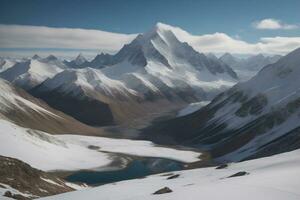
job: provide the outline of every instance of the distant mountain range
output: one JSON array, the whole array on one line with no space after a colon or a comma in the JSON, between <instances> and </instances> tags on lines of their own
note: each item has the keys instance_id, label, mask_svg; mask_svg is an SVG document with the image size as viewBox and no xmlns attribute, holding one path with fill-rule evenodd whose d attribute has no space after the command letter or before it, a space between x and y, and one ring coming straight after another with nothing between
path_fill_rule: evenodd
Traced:
<instances>
[{"instance_id":1,"label":"distant mountain range","mask_svg":"<svg viewBox=\"0 0 300 200\"><path fill-rule=\"evenodd\" d=\"M142 121L146 121L162 113L181 107L190 103L205 100L210 100L217 94L232 86L239 80L233 69L225 63L194 50L188 43L179 41L177 37L178 29L164 24L159 23L148 32L138 35L131 43L126 45L115 55L100 54L89 62L81 54L74 61L61 61L52 55L44 59L36 56L28 60L16 63L7 67L0 73L0 77L7 80L28 91L33 95L44 100L52 107L66 113L87 124L99 126Z\"/></svg>"},{"instance_id":2,"label":"distant mountain range","mask_svg":"<svg viewBox=\"0 0 300 200\"><path fill-rule=\"evenodd\" d=\"M146 135L158 142L161 141L170 141L173 139L178 143L193 146L211 152L212 156L220 161L239 161L252 158L271 155L296 149L300 147L300 89L300 84L298 80L300 76L300 48L283 57L273 64L266 65L258 74L248 81L239 83L230 89L220 94L211 101L211 103L197 111L181 117L156 123L151 127L145 130Z\"/></svg>"},{"instance_id":3,"label":"distant mountain range","mask_svg":"<svg viewBox=\"0 0 300 200\"><path fill-rule=\"evenodd\" d=\"M274 122L269 118L272 113L281 108L270 104L269 98L284 98L288 100L295 90L287 89L297 78L288 76L283 82L281 75L269 77L273 72L272 68L286 70L280 74L290 74L289 70L295 71L290 61L293 54L293 60L297 65L298 60L296 51L284 57L257 55L245 59L241 59L227 53L219 58L212 54L204 54L196 51L187 43L182 41L182 34L189 35L181 29L158 23L151 30L138 35L131 43L124 45L116 55L104 54L99 54L90 62L81 55L70 61L63 61L52 55L42 58L36 55L29 59L16 60L10 59L2 59L0 63L0 77L12 83L1 80L3 91L2 99L3 103L9 105L0 113L7 118L23 126L54 133L85 132L95 134L98 130L90 126L124 125L138 129L146 126L154 119L185 107L193 102L193 108L184 109L175 120L167 121L154 127L156 133L160 133L179 142L184 141L190 144L204 146L211 150L214 156L227 158L229 153L238 152L241 147L256 137L248 133L238 131L252 127L256 120L270 120L274 127ZM241 160L257 153L244 153ZM265 93L269 91L274 91L274 97L268 97ZM214 144L218 139L222 139L222 143ZM261 134L267 134L269 129L265 129ZM231 140L225 140L229 135L233 135ZM253 77L249 82L237 83L249 79ZM281 89L290 94L281 93ZM234 119L234 122L226 122L230 119ZM204 107L197 112L197 107ZM266 91L255 91L264 88ZM239 143L235 141L244 138ZM57 118L66 120L62 122ZM243 124L235 127L239 123Z\"/></svg>"},{"instance_id":4,"label":"distant mountain range","mask_svg":"<svg viewBox=\"0 0 300 200\"><path fill-rule=\"evenodd\" d=\"M204 177L208 177L205 183L209 185L212 192L217 184L224 186L226 181L238 183L234 180L250 181L251 176L255 183L261 182L263 175L272 181L273 188L265 187L271 193L275 192L272 177L283 180L287 170L296 169L294 161L298 161L296 154L299 150L289 153L255 161L231 164L230 163L287 152L300 148L300 48L284 56L269 56L258 54L243 59L227 53L219 57L211 53L205 54L194 49L189 34L182 29L159 23L150 30L139 35L129 43L125 45L114 55L101 53L90 61L80 54L73 60L61 60L53 55L43 58L38 55L25 59L0 58L0 191L0 195L27 199L80 189L80 186L66 182L51 173L40 171L65 170L64 176L71 171L86 169L112 169L122 168L137 157L165 158L187 163L183 168L198 167L223 163L218 167L161 175L144 179L144 181L158 180L151 190L145 192L145 197L166 190L173 194L198 193ZM119 184L111 184L102 187L110 190L114 186L128 187L128 183L140 184L140 179ZM171 189L164 186L156 188L163 180L173 184ZM155 141L158 145L148 141L134 140L130 137ZM177 149L161 145L176 144ZM299 171L295 170L288 176L293 177ZM258 190L251 185L246 191ZM89 193L90 189L74 195ZM284 195L295 195L287 190ZM66 195L62 199L74 197ZM216 175L211 179L211 172ZM282 186L287 184L280 181ZM229 193L235 197L236 193Z\"/></svg>"},{"instance_id":5,"label":"distant mountain range","mask_svg":"<svg viewBox=\"0 0 300 200\"><path fill-rule=\"evenodd\" d=\"M241 81L249 80L251 78L266 65L274 63L278 61L281 57L280 55L266 56L261 54L250 56L249 57L244 59L238 58L234 56L229 53L225 53L218 59L221 61L225 63L231 67L236 72L238 76Z\"/></svg>"}]
</instances>

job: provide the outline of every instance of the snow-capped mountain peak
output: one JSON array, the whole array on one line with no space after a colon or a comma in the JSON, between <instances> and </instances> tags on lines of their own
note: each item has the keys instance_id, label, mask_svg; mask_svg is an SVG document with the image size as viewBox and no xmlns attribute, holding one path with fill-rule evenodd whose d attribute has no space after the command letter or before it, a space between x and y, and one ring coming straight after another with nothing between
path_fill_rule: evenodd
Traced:
<instances>
[{"instance_id":1,"label":"snow-capped mountain peak","mask_svg":"<svg viewBox=\"0 0 300 200\"><path fill-rule=\"evenodd\" d=\"M228 52L224 54L219 58L222 62L223 62L229 65L229 66L233 66L236 65L237 61L238 62L236 58L229 53Z\"/></svg>"},{"instance_id":2,"label":"snow-capped mountain peak","mask_svg":"<svg viewBox=\"0 0 300 200\"><path fill-rule=\"evenodd\" d=\"M218 58L215 54L211 53L204 54L207 56L207 57L214 60L218 60Z\"/></svg>"},{"instance_id":3,"label":"snow-capped mountain peak","mask_svg":"<svg viewBox=\"0 0 300 200\"><path fill-rule=\"evenodd\" d=\"M160 32L167 31L171 31L177 38L179 40L183 42L183 41L187 41L184 39L188 38L192 38L191 34L184 30L179 27L175 26L173 26L159 22L155 25L155 28L153 28Z\"/></svg>"},{"instance_id":4,"label":"snow-capped mountain peak","mask_svg":"<svg viewBox=\"0 0 300 200\"><path fill-rule=\"evenodd\" d=\"M32 55L32 59L38 60L42 58L38 55L36 53L33 57Z\"/></svg>"},{"instance_id":5,"label":"snow-capped mountain peak","mask_svg":"<svg viewBox=\"0 0 300 200\"><path fill-rule=\"evenodd\" d=\"M172 27L174 26L169 25L159 22L157 22L150 30L142 34L145 36L146 35L151 35L151 33L158 33L158 32L162 33L166 31L172 31L178 28L176 27Z\"/></svg>"},{"instance_id":6,"label":"snow-capped mountain peak","mask_svg":"<svg viewBox=\"0 0 300 200\"><path fill-rule=\"evenodd\" d=\"M166 24L165 24L161 22L157 22L155 25L155 28L158 29L162 29L169 30L175 28L170 25Z\"/></svg>"},{"instance_id":7,"label":"snow-capped mountain peak","mask_svg":"<svg viewBox=\"0 0 300 200\"><path fill-rule=\"evenodd\" d=\"M183 31L181 29L160 23L158 23L149 31L143 34L138 35L130 44L124 46L116 55L117 59L122 61L127 60L131 64L145 67L148 72L154 69L152 63L156 63L156 65L160 65L160 69L171 70L198 71L205 70L214 75L221 73L228 73L229 77L236 78L235 73L225 64L220 62L194 50L188 43L179 41L175 34Z\"/></svg>"},{"instance_id":8,"label":"snow-capped mountain peak","mask_svg":"<svg viewBox=\"0 0 300 200\"><path fill-rule=\"evenodd\" d=\"M0 77L14 83L15 84L25 89L30 89L39 84L48 78L51 78L56 74L64 70L55 63L46 63L39 60L32 59L24 62L18 62L11 67L4 71L0 73Z\"/></svg>"},{"instance_id":9,"label":"snow-capped mountain peak","mask_svg":"<svg viewBox=\"0 0 300 200\"><path fill-rule=\"evenodd\" d=\"M55 61L59 59L53 55L50 55L42 60L45 62Z\"/></svg>"},{"instance_id":10,"label":"snow-capped mountain peak","mask_svg":"<svg viewBox=\"0 0 300 200\"><path fill-rule=\"evenodd\" d=\"M80 65L86 62L87 61L85 57L80 53L76 58L75 61L74 59L75 64Z\"/></svg>"},{"instance_id":11,"label":"snow-capped mountain peak","mask_svg":"<svg viewBox=\"0 0 300 200\"><path fill-rule=\"evenodd\" d=\"M143 38L150 39L148 38L153 39L153 37L155 37L159 35L161 38L166 39L167 42L168 40L168 33L170 38L171 33L170 35L171 32L179 41L182 36L191 36L187 32L178 27L173 26L159 22L157 23L156 23L154 27L148 31L142 34L139 34L143 36ZM165 37L167 38L164 38Z\"/></svg>"}]
</instances>

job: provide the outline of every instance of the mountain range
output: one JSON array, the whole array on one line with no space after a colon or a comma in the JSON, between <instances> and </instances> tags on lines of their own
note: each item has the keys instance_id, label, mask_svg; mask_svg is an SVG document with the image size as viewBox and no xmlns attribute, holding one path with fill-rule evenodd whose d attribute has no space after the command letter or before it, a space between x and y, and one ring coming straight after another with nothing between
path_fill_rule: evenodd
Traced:
<instances>
[{"instance_id":1,"label":"mountain range","mask_svg":"<svg viewBox=\"0 0 300 200\"><path fill-rule=\"evenodd\" d=\"M256 75L248 81L239 83L228 90L216 96L208 105L203 107L197 111L181 117L156 123L150 128L146 129L146 133L155 133L158 135L154 139L161 137L166 137L182 144L189 145L209 151L215 159L222 162L237 161L271 155L293 150L299 148L300 142L299 128L300 104L299 82L297 81L300 76L300 48L281 58L273 64L267 65Z\"/></svg>"},{"instance_id":2,"label":"mountain range","mask_svg":"<svg viewBox=\"0 0 300 200\"><path fill-rule=\"evenodd\" d=\"M281 57L280 55L273 55L271 56L260 54L250 56L247 58L239 58L234 56L229 53L225 53L218 59L221 61L232 67L232 68L238 75L240 80L243 81L249 80L251 78L259 71L265 66L269 64L272 64L278 61Z\"/></svg>"},{"instance_id":3,"label":"mountain range","mask_svg":"<svg viewBox=\"0 0 300 200\"><path fill-rule=\"evenodd\" d=\"M106 170L124 168L137 159L148 157L182 162L183 169L217 165L221 166L158 175L115 184L109 184L93 189L52 197L48 199L75 199L96 194L90 198L99 198L98 193L111 198L113 188L118 188L122 193L114 193L116 199L135 197L125 189L131 185L135 190L141 184L148 185L147 189L139 190L134 200L143 196L148 199L163 192L184 196L190 193L200 195L199 186L208 199L215 189L228 187L231 192L225 192L227 196L235 195L231 185L243 185L240 181L250 180L251 184L240 187L243 192L237 192L239 198L251 190L253 183L263 185L260 196L266 192L270 195L269 189L278 183L281 189L286 184L283 177L291 170L288 176L293 180L288 186L298 185L295 180L299 171L297 167L300 144L300 56L300 47L284 56L274 55L252 55L246 58L226 53L219 57L211 53L203 53L195 49L190 41L193 36L179 28L159 23L144 33L139 34L115 54L100 53L92 59L86 59L81 53L73 60L64 60L51 55L42 59L38 54L28 59L0 58L0 156L0 195L29 199L81 189L81 187L63 180L65 175L78 170ZM280 194L294 196L295 190L290 192L276 191ZM257 159L252 161L240 162L251 159ZM173 188L166 188L165 183ZM55 170L63 171L62 175ZM170 199L174 196L165 196Z\"/></svg>"},{"instance_id":4,"label":"mountain range","mask_svg":"<svg viewBox=\"0 0 300 200\"><path fill-rule=\"evenodd\" d=\"M55 134L71 133L84 134L89 134L93 135L102 133L101 131L95 128L82 123L67 115L59 111L52 108L43 101L34 97L29 94L24 90L15 86L8 82L0 79L0 118L10 121L16 124L24 127L31 128Z\"/></svg>"},{"instance_id":5,"label":"mountain range","mask_svg":"<svg viewBox=\"0 0 300 200\"><path fill-rule=\"evenodd\" d=\"M212 99L215 95L230 87L238 81L238 77L231 67L217 59L212 58L196 51L187 42L182 42L176 37L177 29L170 26L159 23L149 31L138 35L131 43L127 44L114 55L100 54L89 62L81 54L74 61L61 61L52 55L43 59L36 56L23 62L18 62L0 73L0 77L5 79L26 90L34 96L42 99L54 108L66 113L80 121L89 125L100 126L135 122L142 123L164 112L168 112L193 102Z\"/></svg>"}]
</instances>

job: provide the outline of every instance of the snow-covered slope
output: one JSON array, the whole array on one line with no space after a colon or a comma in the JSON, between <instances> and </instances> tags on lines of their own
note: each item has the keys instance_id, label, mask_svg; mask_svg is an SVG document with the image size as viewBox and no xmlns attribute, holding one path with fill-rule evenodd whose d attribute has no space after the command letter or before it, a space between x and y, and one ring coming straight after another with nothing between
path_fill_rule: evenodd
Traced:
<instances>
[{"instance_id":1,"label":"snow-covered slope","mask_svg":"<svg viewBox=\"0 0 300 200\"><path fill-rule=\"evenodd\" d=\"M251 56L245 59L241 59L235 57L229 53L225 53L224 55L219 58L219 60L225 63L234 69L238 76L241 81L246 81L253 77L255 75L265 66L269 64L272 64L278 61L281 57L282 56L277 55L271 56L267 56L260 54Z\"/></svg>"},{"instance_id":2,"label":"snow-covered slope","mask_svg":"<svg viewBox=\"0 0 300 200\"><path fill-rule=\"evenodd\" d=\"M167 158L185 162L192 162L199 161L200 153L190 151L178 150L162 147L155 146L153 143L146 141L138 141L122 139L114 139L98 137L70 135L53 135L32 129L23 128L4 120L0 120L0 139L1 143L0 148L0 155L19 159L27 163L36 168L48 171L49 170L68 170L91 169L105 166L113 162L113 158L110 156L110 152L142 156Z\"/></svg>"},{"instance_id":3,"label":"snow-covered slope","mask_svg":"<svg viewBox=\"0 0 300 200\"><path fill-rule=\"evenodd\" d=\"M0 73L0 77L9 81L27 90L30 89L39 84L48 78L52 78L55 75L63 70L62 66L59 66L58 61L56 60L51 56L49 56L49 57L43 60L32 59L21 62L18 62Z\"/></svg>"},{"instance_id":4,"label":"snow-covered slope","mask_svg":"<svg viewBox=\"0 0 300 200\"><path fill-rule=\"evenodd\" d=\"M131 90L132 89L126 87L124 83L118 80L112 79L106 76L99 70L87 67L82 69L68 69L56 75L54 78L46 80L40 87L44 90L48 91L54 90L59 88L59 91L64 94L72 93L75 95L80 93L79 88L85 91L89 91L98 92L106 96L115 97L115 98L119 95L124 95L124 97L131 95L135 95L135 91Z\"/></svg>"},{"instance_id":5,"label":"snow-covered slope","mask_svg":"<svg viewBox=\"0 0 300 200\"><path fill-rule=\"evenodd\" d=\"M41 113L43 113L51 115L58 117L60 117L54 114L40 106L35 104L29 100L28 100L24 98L19 94L18 94L16 90L11 84L4 80L0 79L0 87L1 91L0 96L0 100L1 104L0 105L1 112L4 112L13 108L22 110L22 109L26 110L26 107L31 108L31 109Z\"/></svg>"},{"instance_id":6,"label":"snow-covered slope","mask_svg":"<svg viewBox=\"0 0 300 200\"><path fill-rule=\"evenodd\" d=\"M24 127L34 128L39 130L43 130L52 133L73 133L92 134L101 133L100 130L87 126L74 119L69 116L51 108L46 104L42 101L35 98L23 90L14 86L10 83L0 78L0 118L7 119Z\"/></svg>"},{"instance_id":7,"label":"snow-covered slope","mask_svg":"<svg viewBox=\"0 0 300 200\"><path fill-rule=\"evenodd\" d=\"M159 199L169 200L180 199L192 200L199 199L204 199L217 200L221 199L240 200L242 199L247 200L283 200L298 200L300 197L299 187L300 183L298 179L300 172L299 166L300 162L299 150L292 152L245 162L230 164L227 168L221 169L217 169L213 167L175 172L171 174L162 174L145 177L146 178L119 182L88 189L63 194L50 197L41 198L47 200L84 200L82 199L96 200L100 197L107 200L138 200L142 199L146 200ZM154 195L153 193L167 186L172 191L164 194L158 194ZM246 175L229 177L239 172L246 172ZM177 178L167 179L174 174L180 175Z\"/></svg>"},{"instance_id":8,"label":"snow-covered slope","mask_svg":"<svg viewBox=\"0 0 300 200\"><path fill-rule=\"evenodd\" d=\"M11 59L7 59L6 57L6 59L2 58L0 58L0 73L10 68L14 65L15 65L16 61Z\"/></svg>"},{"instance_id":9,"label":"snow-covered slope","mask_svg":"<svg viewBox=\"0 0 300 200\"><path fill-rule=\"evenodd\" d=\"M132 121L141 117L157 115L159 111L168 111L188 103L206 100L210 100L217 94L228 88L237 82L237 78L235 73L229 66L215 58L210 57L196 51L186 43L179 41L176 34L170 26L159 23L149 31L143 34L138 35L131 43L126 45L115 55L103 54L98 55L95 59L90 62L86 61L80 55L74 62L82 63L82 66L78 65L72 68L85 68L83 69L69 69L62 72L47 80L37 87L33 89L32 94L43 99L52 106L65 112L86 123L94 125L105 125L117 122ZM83 119L75 115L83 110L89 110L89 106L83 105L82 99L94 100L101 104L99 110L106 109L102 112L108 115L97 116L97 119L108 119L108 120L96 122L88 119ZM65 109L66 99L76 99L77 108L85 107L84 109L76 110L71 110ZM47 94L52 94L57 101L53 102ZM156 109L159 105L162 109L160 110ZM57 106L57 102L64 105ZM90 115L86 112L85 116Z\"/></svg>"},{"instance_id":10,"label":"snow-covered slope","mask_svg":"<svg viewBox=\"0 0 300 200\"><path fill-rule=\"evenodd\" d=\"M91 68L85 68L81 69L68 69L58 74L53 78L47 80L37 87L30 91L34 96L41 98L53 107L64 112L85 123L91 125L101 126L114 124L117 120L119 110L123 108L125 109L129 108L130 100L136 98L136 92L127 87L124 83L118 80L112 79L106 76L99 70ZM133 109L132 112L126 112L123 117L130 119L130 113L134 114ZM122 101L126 101L120 106L118 102L122 103ZM138 106L133 106L134 110Z\"/></svg>"},{"instance_id":11,"label":"snow-covered slope","mask_svg":"<svg viewBox=\"0 0 300 200\"><path fill-rule=\"evenodd\" d=\"M184 141L187 144L191 144L209 150L215 158L221 161L232 160L236 161L284 152L290 150L296 149L300 147L300 126L299 122L300 110L300 83L298 80L300 76L300 48L285 56L275 63L265 67L254 77L246 82L239 83L229 90L219 95L209 104L198 111L189 115L158 124L148 131L174 137L180 142Z\"/></svg>"},{"instance_id":12,"label":"snow-covered slope","mask_svg":"<svg viewBox=\"0 0 300 200\"><path fill-rule=\"evenodd\" d=\"M9 157L16 158L36 168L43 170L54 170L59 169L64 170L75 170L87 168L91 168L111 163L107 155L88 149L82 146L70 144L65 141L59 139L55 136L42 132L31 129L22 128L7 121L0 120L1 132L0 136L2 142L0 148L0 154Z\"/></svg>"}]
</instances>

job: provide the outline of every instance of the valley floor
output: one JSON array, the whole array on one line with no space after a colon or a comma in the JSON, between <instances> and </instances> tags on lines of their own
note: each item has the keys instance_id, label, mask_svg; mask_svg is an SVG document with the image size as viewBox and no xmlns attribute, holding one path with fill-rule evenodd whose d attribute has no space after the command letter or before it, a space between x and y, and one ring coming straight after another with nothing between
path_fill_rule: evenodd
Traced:
<instances>
[{"instance_id":1,"label":"valley floor","mask_svg":"<svg viewBox=\"0 0 300 200\"><path fill-rule=\"evenodd\" d=\"M149 176L143 179L138 179L118 182L97 187L44 198L41 199L45 200L82 200L86 199L93 200L150 200L154 199L167 200L183 200L207 199L246 200L300 200L300 190L299 192L300 183L299 179L300 175L300 150L294 151L277 155L239 163L232 163L227 166L223 166L218 169L214 167L188 170ZM165 187L168 187L160 192L165 194L152 194Z\"/></svg>"},{"instance_id":2,"label":"valley floor","mask_svg":"<svg viewBox=\"0 0 300 200\"><path fill-rule=\"evenodd\" d=\"M0 146L0 155L19 159L35 168L47 171L60 170L73 171L83 169L90 169L104 167L111 164L118 153L137 156L164 158L175 160L188 163L199 161L201 153L193 151L181 150L165 147L157 146L153 143L148 141L123 139L114 139L101 137L97 137L73 135L52 135L39 131L20 127L9 122L8 121L0 120L0 141L7 141Z\"/></svg>"},{"instance_id":3,"label":"valley floor","mask_svg":"<svg viewBox=\"0 0 300 200\"><path fill-rule=\"evenodd\" d=\"M8 199L2 195L9 191L12 195L28 196L29 199L38 197L51 195L69 191L69 189L78 189L76 185L57 179L62 185L52 181L48 183L47 187L55 186L68 188L64 191L60 191L60 188L56 189L51 194L49 191L42 189L41 185L30 187L26 178L25 181L14 171L24 172L24 176L30 176L29 169L37 174L32 176L45 185L45 181L38 173L45 173L39 170L50 171L55 171L54 175L59 174L56 172L67 173L72 173L79 170L99 171L114 170L124 167L133 160L127 158L136 157L163 158L178 161L184 163L192 163L201 161L201 153L195 151L172 148L164 146L158 146L149 141L124 139L115 139L103 137L98 137L74 135L53 135L40 131L21 127L5 120L0 119L0 141L7 141L0 145L0 156L15 158L19 160L13 162L25 164L14 164L18 170L13 170L7 166L11 170L9 174L0 170L0 195L0 199ZM43 194L29 192L27 188L43 191ZM12 180L14 185L18 185L18 189L9 184L6 184L5 180ZM13 161L9 161L7 165L12 165ZM26 170L21 167L26 165ZM14 174L17 178L11 178ZM38 185L38 182L33 182Z\"/></svg>"}]
</instances>

